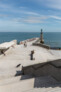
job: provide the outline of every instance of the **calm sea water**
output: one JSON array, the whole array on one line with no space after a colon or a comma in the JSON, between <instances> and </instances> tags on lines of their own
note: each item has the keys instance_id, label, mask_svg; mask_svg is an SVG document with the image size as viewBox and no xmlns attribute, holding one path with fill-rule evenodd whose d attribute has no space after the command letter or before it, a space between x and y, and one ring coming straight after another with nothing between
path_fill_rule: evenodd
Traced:
<instances>
[{"instance_id":1,"label":"calm sea water","mask_svg":"<svg viewBox=\"0 0 61 92\"><path fill-rule=\"evenodd\" d=\"M32 38L36 37L40 37L40 33L38 32L0 32L0 43L7 42L5 41L10 41L16 39L18 40L19 43L20 41ZM51 46L52 47L61 47L61 32L44 32L44 40L46 44Z\"/></svg>"}]
</instances>

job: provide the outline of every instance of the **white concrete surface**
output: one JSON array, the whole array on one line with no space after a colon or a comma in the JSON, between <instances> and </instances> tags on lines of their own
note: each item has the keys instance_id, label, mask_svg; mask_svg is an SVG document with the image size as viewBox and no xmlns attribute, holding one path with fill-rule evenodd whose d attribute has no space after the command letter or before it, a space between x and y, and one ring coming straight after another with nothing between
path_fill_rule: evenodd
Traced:
<instances>
[{"instance_id":1,"label":"white concrete surface","mask_svg":"<svg viewBox=\"0 0 61 92\"><path fill-rule=\"evenodd\" d=\"M0 49L7 49L15 44L16 42L14 39L13 41L7 42L0 44Z\"/></svg>"},{"instance_id":2,"label":"white concrete surface","mask_svg":"<svg viewBox=\"0 0 61 92\"><path fill-rule=\"evenodd\" d=\"M36 92L34 91L39 92L37 88L35 89L34 87L35 83L34 85L35 81L35 78L30 78L22 80L21 81L21 76L19 77L15 77L15 76L18 70L20 73L21 71L22 66L26 66L35 64L43 62L49 62L47 61L52 60L61 59L61 51L52 50L48 50L41 47L33 46L32 47L32 42L28 42L27 45L27 47L24 47L24 45L17 45L13 48L12 46L8 51L5 52L6 56L2 55L0 58L0 92ZM39 90L41 90L40 92L54 92L55 91L51 91L50 91L50 87L48 88L43 87L43 89L41 86ZM30 58L30 54L31 50L34 50L35 52L34 56L35 60L31 61ZM51 90L55 89L59 91L56 91L55 92L59 92L60 88L61 89L60 85L58 88L58 90L57 88L58 84L57 86L53 88L51 85ZM19 64L22 64L17 68L16 66ZM43 81L42 79L42 83L44 83ZM41 82L40 80L39 82Z\"/></svg>"}]
</instances>

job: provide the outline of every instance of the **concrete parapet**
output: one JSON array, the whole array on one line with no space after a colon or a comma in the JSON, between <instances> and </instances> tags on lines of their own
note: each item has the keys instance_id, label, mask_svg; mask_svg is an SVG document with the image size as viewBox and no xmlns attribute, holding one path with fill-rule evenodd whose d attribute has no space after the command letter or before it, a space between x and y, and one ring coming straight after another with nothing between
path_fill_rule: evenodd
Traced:
<instances>
[{"instance_id":1,"label":"concrete parapet","mask_svg":"<svg viewBox=\"0 0 61 92\"><path fill-rule=\"evenodd\" d=\"M33 45L42 47L48 49L50 49L50 46L46 45L47 44L37 43L33 43Z\"/></svg>"},{"instance_id":2,"label":"concrete parapet","mask_svg":"<svg viewBox=\"0 0 61 92\"><path fill-rule=\"evenodd\" d=\"M17 40L13 40L15 46L17 44Z\"/></svg>"},{"instance_id":3,"label":"concrete parapet","mask_svg":"<svg viewBox=\"0 0 61 92\"><path fill-rule=\"evenodd\" d=\"M55 78L56 80L61 81L61 60L53 60L55 61L44 62L46 63L41 63L34 65L27 66L23 66L22 70L24 75L26 74L34 76L51 76Z\"/></svg>"},{"instance_id":4,"label":"concrete parapet","mask_svg":"<svg viewBox=\"0 0 61 92\"><path fill-rule=\"evenodd\" d=\"M29 39L22 41L20 41L20 45L23 44L25 43L23 42L31 42L39 38L31 38L33 39Z\"/></svg>"},{"instance_id":5,"label":"concrete parapet","mask_svg":"<svg viewBox=\"0 0 61 92\"><path fill-rule=\"evenodd\" d=\"M5 52L10 48L13 47L17 44L17 40L14 40L9 42L5 42L1 44L0 45L0 54L4 54L5 56Z\"/></svg>"}]
</instances>

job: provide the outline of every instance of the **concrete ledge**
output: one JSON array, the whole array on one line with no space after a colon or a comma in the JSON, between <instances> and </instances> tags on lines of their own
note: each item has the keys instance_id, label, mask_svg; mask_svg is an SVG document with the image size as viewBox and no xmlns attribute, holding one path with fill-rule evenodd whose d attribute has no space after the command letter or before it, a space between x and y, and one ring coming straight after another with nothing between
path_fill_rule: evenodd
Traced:
<instances>
[{"instance_id":1,"label":"concrete ledge","mask_svg":"<svg viewBox=\"0 0 61 92\"><path fill-rule=\"evenodd\" d=\"M3 53L6 51L11 47L13 47L17 44L17 40L14 40L9 42L5 42L1 44L0 45L0 53L1 55L3 51Z\"/></svg>"},{"instance_id":2,"label":"concrete ledge","mask_svg":"<svg viewBox=\"0 0 61 92\"><path fill-rule=\"evenodd\" d=\"M50 48L48 45L39 43L33 43L34 46L39 46L47 49L51 49Z\"/></svg>"}]
</instances>

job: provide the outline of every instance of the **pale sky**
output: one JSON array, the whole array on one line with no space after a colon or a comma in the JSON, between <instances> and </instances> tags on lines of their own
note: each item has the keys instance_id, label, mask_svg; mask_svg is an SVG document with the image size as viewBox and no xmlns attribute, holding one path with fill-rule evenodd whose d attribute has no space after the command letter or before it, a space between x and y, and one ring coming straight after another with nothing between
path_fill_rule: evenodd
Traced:
<instances>
[{"instance_id":1,"label":"pale sky","mask_svg":"<svg viewBox=\"0 0 61 92\"><path fill-rule=\"evenodd\" d=\"M48 31L49 32L61 32L61 0L0 0L0 32L6 32L4 31L11 32L39 32L41 28L46 32Z\"/></svg>"}]
</instances>

